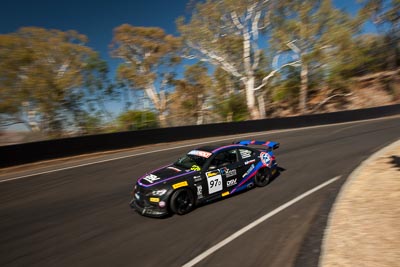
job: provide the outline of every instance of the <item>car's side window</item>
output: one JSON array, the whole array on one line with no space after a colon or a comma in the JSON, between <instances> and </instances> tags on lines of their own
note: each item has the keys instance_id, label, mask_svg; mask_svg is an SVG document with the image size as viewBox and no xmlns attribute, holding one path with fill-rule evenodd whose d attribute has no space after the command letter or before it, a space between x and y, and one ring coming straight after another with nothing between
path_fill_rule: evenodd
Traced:
<instances>
[{"instance_id":1,"label":"car's side window","mask_svg":"<svg viewBox=\"0 0 400 267\"><path fill-rule=\"evenodd\" d=\"M251 150L247 149L239 149L239 152L242 159L245 159L250 158L254 156L255 156L255 152Z\"/></svg>"},{"instance_id":2,"label":"car's side window","mask_svg":"<svg viewBox=\"0 0 400 267\"><path fill-rule=\"evenodd\" d=\"M223 151L217 154L214 158L211 163L212 166L220 167L222 166L226 166L230 164L234 163L238 161L238 158L236 149L232 149L232 150Z\"/></svg>"}]
</instances>

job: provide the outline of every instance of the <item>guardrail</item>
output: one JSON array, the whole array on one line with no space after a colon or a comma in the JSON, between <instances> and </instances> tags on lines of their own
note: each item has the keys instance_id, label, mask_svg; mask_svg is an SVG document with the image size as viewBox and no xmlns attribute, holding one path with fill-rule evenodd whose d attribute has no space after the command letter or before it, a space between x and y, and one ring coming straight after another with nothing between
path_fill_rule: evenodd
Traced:
<instances>
[{"instance_id":1,"label":"guardrail","mask_svg":"<svg viewBox=\"0 0 400 267\"><path fill-rule=\"evenodd\" d=\"M327 124L360 120L400 114L400 104L388 106L330 113L282 118L275 118L240 122L187 126L155 129L94 135L60 139L11 145L4 146L0 147L0 168L46 160L89 153L133 147L143 145L192 139L204 137L208 137L278 129L284 129Z\"/></svg>"}]
</instances>

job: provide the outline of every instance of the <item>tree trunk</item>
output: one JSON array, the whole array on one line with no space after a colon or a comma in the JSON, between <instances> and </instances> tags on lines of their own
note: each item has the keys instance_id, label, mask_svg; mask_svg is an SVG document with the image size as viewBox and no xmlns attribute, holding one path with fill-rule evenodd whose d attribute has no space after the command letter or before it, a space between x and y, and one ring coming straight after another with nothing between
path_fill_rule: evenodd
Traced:
<instances>
[{"instance_id":1,"label":"tree trunk","mask_svg":"<svg viewBox=\"0 0 400 267\"><path fill-rule=\"evenodd\" d=\"M265 96L262 95L258 96L258 102L260 117L260 119L264 119L266 116L265 104L264 97Z\"/></svg>"},{"instance_id":2,"label":"tree trunk","mask_svg":"<svg viewBox=\"0 0 400 267\"><path fill-rule=\"evenodd\" d=\"M252 120L260 119L260 114L258 108L256 107L254 91L254 86L255 78L252 76L247 79L245 83L246 95L247 106L249 113L250 111L250 116Z\"/></svg>"},{"instance_id":3,"label":"tree trunk","mask_svg":"<svg viewBox=\"0 0 400 267\"><path fill-rule=\"evenodd\" d=\"M248 31L245 26L243 29L243 57L244 67L246 75L246 79L244 79L245 84L246 94L247 107L250 114L250 118L253 120L260 119L260 114L255 102L255 95L254 91L255 79L253 71L251 64L251 47L250 36Z\"/></svg>"},{"instance_id":4,"label":"tree trunk","mask_svg":"<svg viewBox=\"0 0 400 267\"><path fill-rule=\"evenodd\" d=\"M197 113L197 120L196 125L200 125L203 124L204 120L204 107L203 94L199 94L198 97L198 105L197 109L198 109L196 113Z\"/></svg>"},{"instance_id":5,"label":"tree trunk","mask_svg":"<svg viewBox=\"0 0 400 267\"><path fill-rule=\"evenodd\" d=\"M167 125L166 116L164 113L166 109L166 102L162 94L157 94L156 90L153 84L149 84L145 89L146 94L153 103L158 113L158 117L160 125L160 127L166 127Z\"/></svg>"},{"instance_id":6,"label":"tree trunk","mask_svg":"<svg viewBox=\"0 0 400 267\"><path fill-rule=\"evenodd\" d=\"M36 110L29 110L27 113L28 125L32 132L40 132L40 128L36 120L36 114L37 114Z\"/></svg>"},{"instance_id":7,"label":"tree trunk","mask_svg":"<svg viewBox=\"0 0 400 267\"><path fill-rule=\"evenodd\" d=\"M165 116L164 112L160 112L159 110L158 118L160 125L161 128L167 127L166 114Z\"/></svg>"},{"instance_id":8,"label":"tree trunk","mask_svg":"<svg viewBox=\"0 0 400 267\"><path fill-rule=\"evenodd\" d=\"M301 114L305 114L307 111L307 101L308 81L308 68L307 64L303 62L301 68L301 84L299 100L299 109L301 113Z\"/></svg>"}]
</instances>

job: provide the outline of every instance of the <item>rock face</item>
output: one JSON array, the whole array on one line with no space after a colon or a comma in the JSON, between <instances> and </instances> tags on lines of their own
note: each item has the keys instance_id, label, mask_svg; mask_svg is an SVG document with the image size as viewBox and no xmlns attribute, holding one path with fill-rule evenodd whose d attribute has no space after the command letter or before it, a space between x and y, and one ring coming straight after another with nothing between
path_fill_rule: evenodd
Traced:
<instances>
[{"instance_id":1,"label":"rock face","mask_svg":"<svg viewBox=\"0 0 400 267\"><path fill-rule=\"evenodd\" d=\"M396 71L382 72L353 79L354 82L351 87L352 87L353 95L349 99L349 109L355 109L373 107L386 105L398 103L400 102L400 70Z\"/></svg>"}]
</instances>

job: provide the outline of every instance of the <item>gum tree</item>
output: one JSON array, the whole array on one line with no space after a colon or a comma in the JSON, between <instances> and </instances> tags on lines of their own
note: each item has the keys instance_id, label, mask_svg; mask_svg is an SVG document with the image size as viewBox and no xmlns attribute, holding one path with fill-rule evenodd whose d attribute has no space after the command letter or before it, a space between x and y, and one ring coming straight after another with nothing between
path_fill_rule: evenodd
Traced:
<instances>
[{"instance_id":1,"label":"gum tree","mask_svg":"<svg viewBox=\"0 0 400 267\"><path fill-rule=\"evenodd\" d=\"M273 47L278 50L287 49L287 43L297 55L300 61L300 88L299 103L298 107L301 113L307 113L307 102L309 87L309 78L312 68L318 68L322 72L323 61L328 62L332 62L341 57L340 52L351 46L351 40L357 29L346 14L339 10L334 8L330 0L282 0L278 3L274 17L274 22L272 38Z\"/></svg>"},{"instance_id":2,"label":"gum tree","mask_svg":"<svg viewBox=\"0 0 400 267\"><path fill-rule=\"evenodd\" d=\"M264 51L260 48L260 44L269 39L264 35L270 28L271 23L270 18L270 14L274 7L274 1L264 0L249 0L245 1L231 0L207 0L206 2L197 4L190 19L186 24L184 18L179 18L177 22L178 28L182 36L184 43L188 49L186 56L208 62L224 70L241 81L245 87L247 107L249 111L251 119L260 119L265 114L261 114L256 104L256 95L255 91L264 87L268 82L282 67L295 64L294 62L286 64L270 72L260 79L256 79L256 73L260 66L260 61Z\"/></svg>"},{"instance_id":3,"label":"gum tree","mask_svg":"<svg viewBox=\"0 0 400 267\"><path fill-rule=\"evenodd\" d=\"M132 89L144 90L147 96L152 102L158 113L159 122L162 127L166 126L166 119L167 97L166 89L171 79L169 68L180 61L176 54L180 47L180 39L167 34L161 28L151 27L138 27L127 24L124 24L114 29L114 35L111 52L114 57L122 59L124 62L119 65L118 70L118 78L127 81Z\"/></svg>"},{"instance_id":4,"label":"gum tree","mask_svg":"<svg viewBox=\"0 0 400 267\"><path fill-rule=\"evenodd\" d=\"M95 55L94 51L85 45L87 37L75 31L48 30L43 28L33 27L24 27L13 33L0 35L0 100L1 126L8 126L22 122L29 130L58 134L66 128L76 123L70 120L75 108L81 109L79 103L84 97L81 89L84 79L83 71L89 58Z\"/></svg>"}]
</instances>

